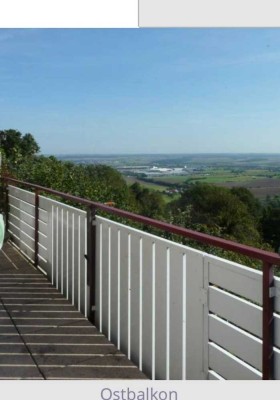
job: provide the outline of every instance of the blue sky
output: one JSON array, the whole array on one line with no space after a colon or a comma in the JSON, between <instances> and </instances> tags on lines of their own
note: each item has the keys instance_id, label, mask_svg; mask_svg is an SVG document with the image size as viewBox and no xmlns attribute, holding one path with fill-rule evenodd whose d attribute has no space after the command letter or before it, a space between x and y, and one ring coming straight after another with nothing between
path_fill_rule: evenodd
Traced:
<instances>
[{"instance_id":1,"label":"blue sky","mask_svg":"<svg viewBox=\"0 0 280 400\"><path fill-rule=\"evenodd\" d=\"M0 129L12 128L32 133L39 144L43 153L59 154L76 153L161 153L280 152L280 29L213 29L0 29Z\"/></svg>"}]
</instances>

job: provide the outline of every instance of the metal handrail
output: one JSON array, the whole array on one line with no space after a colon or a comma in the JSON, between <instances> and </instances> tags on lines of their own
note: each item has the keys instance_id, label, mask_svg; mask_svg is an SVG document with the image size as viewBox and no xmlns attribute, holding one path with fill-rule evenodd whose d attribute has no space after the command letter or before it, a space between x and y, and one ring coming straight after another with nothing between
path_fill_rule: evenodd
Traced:
<instances>
[{"instance_id":1,"label":"metal handrail","mask_svg":"<svg viewBox=\"0 0 280 400\"><path fill-rule=\"evenodd\" d=\"M187 238L192 239L198 242L217 247L226 250L231 251L262 261L263 265L263 284L262 288L263 296L263 346L262 357L263 379L267 380L273 378L274 365L273 360L273 321L274 301L271 295L274 277L273 271L274 265L280 266L280 255L278 254L228 240L202 233L161 221L123 210L87 199L85 199L69 194L35 184L18 180L10 177L5 176L1 179L7 184L9 182L31 188L35 190L35 213L37 216L36 220L38 220L38 209L39 205L38 196L40 192L43 192L57 196L67 200L87 206L91 213L99 210L150 226ZM35 264L38 256L38 228L35 231Z\"/></svg>"},{"instance_id":2,"label":"metal handrail","mask_svg":"<svg viewBox=\"0 0 280 400\"><path fill-rule=\"evenodd\" d=\"M232 251L258 260L267 262L276 265L280 265L280 256L279 254L256 248L229 240L224 239L199 232L175 225L123 210L97 202L88 199L84 199L79 197L35 184L18 180L10 177L3 177L3 180L7 182L9 181L18 184L37 190L37 191L51 194L73 202L97 209L125 218L157 228L164 231L182 236L206 244L221 248L225 250Z\"/></svg>"}]
</instances>

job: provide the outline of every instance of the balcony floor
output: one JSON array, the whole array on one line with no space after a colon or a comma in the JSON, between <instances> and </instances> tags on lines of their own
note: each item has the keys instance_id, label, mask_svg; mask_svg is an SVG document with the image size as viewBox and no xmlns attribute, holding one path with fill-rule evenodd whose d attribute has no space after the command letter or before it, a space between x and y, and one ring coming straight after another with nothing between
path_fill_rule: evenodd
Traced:
<instances>
[{"instance_id":1,"label":"balcony floor","mask_svg":"<svg viewBox=\"0 0 280 400\"><path fill-rule=\"evenodd\" d=\"M73 306L56 290L41 272L36 269L10 244L6 243L0 253L0 379L148 379L145 375L130 361Z\"/></svg>"}]
</instances>

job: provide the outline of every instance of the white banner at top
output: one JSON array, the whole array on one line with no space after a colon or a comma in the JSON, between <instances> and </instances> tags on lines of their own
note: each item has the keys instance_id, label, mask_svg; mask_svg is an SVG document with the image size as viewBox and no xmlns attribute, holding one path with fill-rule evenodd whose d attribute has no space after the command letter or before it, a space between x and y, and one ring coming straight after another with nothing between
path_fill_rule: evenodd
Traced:
<instances>
[{"instance_id":1,"label":"white banner at top","mask_svg":"<svg viewBox=\"0 0 280 400\"><path fill-rule=\"evenodd\" d=\"M133 28L138 27L138 0L42 0L11 0L7 1L1 1L0 12L0 28L63 28L76 28L80 27L85 28Z\"/></svg>"}]
</instances>

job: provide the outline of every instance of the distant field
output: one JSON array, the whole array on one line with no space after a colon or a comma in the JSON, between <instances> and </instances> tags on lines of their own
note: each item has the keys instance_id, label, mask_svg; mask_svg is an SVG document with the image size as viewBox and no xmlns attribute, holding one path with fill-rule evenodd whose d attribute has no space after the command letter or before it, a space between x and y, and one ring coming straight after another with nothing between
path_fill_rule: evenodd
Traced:
<instances>
[{"instance_id":1,"label":"distant field","mask_svg":"<svg viewBox=\"0 0 280 400\"><path fill-rule=\"evenodd\" d=\"M239 183L234 182L221 184L221 186L229 187L233 187L240 186L248 188L257 198L264 199L268 196L280 196L280 178L269 178L265 179L256 179L256 180Z\"/></svg>"},{"instance_id":2,"label":"distant field","mask_svg":"<svg viewBox=\"0 0 280 400\"><path fill-rule=\"evenodd\" d=\"M183 184L187 181L192 182L203 182L226 187L237 187L239 186L248 188L257 198L264 199L268 196L280 196L280 179L279 174L270 174L271 178L264 177L269 175L268 171L260 170L250 170L245 173L239 174L230 173L223 171L215 170L213 174L207 176L200 174L189 175L188 178L185 176L167 176L157 177L155 181L161 181L163 184L159 184L152 182L148 182L132 177L125 177L128 184L132 184L135 182L139 182L142 187L162 192L168 189L170 184ZM165 196L167 202L175 198L173 197Z\"/></svg>"},{"instance_id":3,"label":"distant field","mask_svg":"<svg viewBox=\"0 0 280 400\"><path fill-rule=\"evenodd\" d=\"M182 184L188 180L189 175L162 175L164 176L155 177L154 180L158 182L162 182L163 186L165 183L167 186L171 184Z\"/></svg>"},{"instance_id":4,"label":"distant field","mask_svg":"<svg viewBox=\"0 0 280 400\"><path fill-rule=\"evenodd\" d=\"M280 178L279 174L274 173L268 170L260 169L252 169L244 170L237 172L231 169L218 168L210 170L208 173L200 172L182 176L183 175L167 175L154 178L153 181L157 182L162 182L163 185L170 185L175 184L182 185L187 182L200 182L216 184L225 184L225 185L237 183L237 184L241 184L255 180L264 180L277 177Z\"/></svg>"},{"instance_id":5,"label":"distant field","mask_svg":"<svg viewBox=\"0 0 280 400\"><path fill-rule=\"evenodd\" d=\"M201 182L218 184L221 183L240 183L248 181L248 179L252 180L252 178L245 175L236 175L233 174L229 175L221 175L204 177L198 180ZM253 178L253 179L257 179L258 178Z\"/></svg>"},{"instance_id":6,"label":"distant field","mask_svg":"<svg viewBox=\"0 0 280 400\"><path fill-rule=\"evenodd\" d=\"M131 185L136 182L138 182L143 188L147 188L147 189L156 191L163 192L170 187L162 185L151 183L137 179L138 178L124 176L125 180L126 180L127 184ZM171 195L171 196L166 194L162 194L162 197L165 203L169 203L171 201L178 199L180 196L180 194L175 194Z\"/></svg>"},{"instance_id":7,"label":"distant field","mask_svg":"<svg viewBox=\"0 0 280 400\"><path fill-rule=\"evenodd\" d=\"M156 184L152 182L151 183L149 182L143 181L139 179L132 177L130 177L124 176L125 180L126 180L127 184L131 185L136 182L137 182L143 187L145 187L151 190L160 191L162 192L169 188L167 187L169 186Z\"/></svg>"},{"instance_id":8,"label":"distant field","mask_svg":"<svg viewBox=\"0 0 280 400\"><path fill-rule=\"evenodd\" d=\"M182 187L187 183L193 183L197 182L206 183L227 187L235 187L239 186L248 188L257 198L264 199L268 196L280 196L280 173L279 168L280 158L278 154L277 156L260 156L259 159L255 157L217 157L217 159L211 157L201 158L201 164L196 167L197 171L191 173L186 175L162 175L158 177L151 178L150 182L145 181L132 177L125 177L127 183L131 184L135 182L140 182L141 186L153 190L162 192L170 188L174 185L178 185ZM164 194L165 202L174 199L174 196L170 197ZM212 164L207 166L207 161L210 164Z\"/></svg>"}]
</instances>

